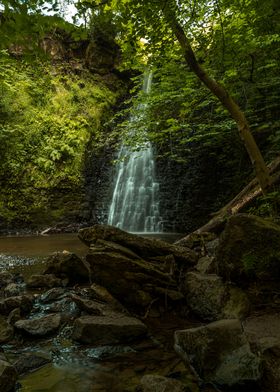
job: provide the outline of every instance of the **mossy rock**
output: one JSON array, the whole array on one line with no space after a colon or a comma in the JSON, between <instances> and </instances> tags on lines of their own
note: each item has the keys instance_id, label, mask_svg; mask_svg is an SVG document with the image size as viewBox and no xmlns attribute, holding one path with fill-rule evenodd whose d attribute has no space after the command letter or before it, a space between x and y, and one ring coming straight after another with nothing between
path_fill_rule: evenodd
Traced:
<instances>
[{"instance_id":1,"label":"mossy rock","mask_svg":"<svg viewBox=\"0 0 280 392\"><path fill-rule=\"evenodd\" d=\"M240 214L230 217L221 236L216 258L218 268L218 272L223 278L239 283L251 283L257 281L267 282L268 281L279 281L280 277L280 226L279 226L268 220L256 216L244 214Z\"/></svg>"}]
</instances>

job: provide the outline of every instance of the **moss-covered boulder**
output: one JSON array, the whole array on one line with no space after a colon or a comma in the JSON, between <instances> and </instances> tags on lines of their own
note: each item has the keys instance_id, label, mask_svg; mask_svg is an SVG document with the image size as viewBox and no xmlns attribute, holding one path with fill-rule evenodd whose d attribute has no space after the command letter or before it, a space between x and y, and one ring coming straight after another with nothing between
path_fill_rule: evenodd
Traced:
<instances>
[{"instance_id":1,"label":"moss-covered boulder","mask_svg":"<svg viewBox=\"0 0 280 392\"><path fill-rule=\"evenodd\" d=\"M249 284L253 282L278 282L280 278L280 227L269 220L255 216L244 214L238 214L230 218L227 223L224 231L221 236L216 258L218 270L218 274L224 278L238 283Z\"/></svg>"},{"instance_id":2,"label":"moss-covered boulder","mask_svg":"<svg viewBox=\"0 0 280 392\"><path fill-rule=\"evenodd\" d=\"M185 279L182 283L181 289L185 296L187 303L191 310L203 320L212 321L223 319L243 319L248 315L250 308L250 304L246 295L241 289L221 280L222 278L214 274L209 275L201 274L194 272L190 272L186 274Z\"/></svg>"}]
</instances>

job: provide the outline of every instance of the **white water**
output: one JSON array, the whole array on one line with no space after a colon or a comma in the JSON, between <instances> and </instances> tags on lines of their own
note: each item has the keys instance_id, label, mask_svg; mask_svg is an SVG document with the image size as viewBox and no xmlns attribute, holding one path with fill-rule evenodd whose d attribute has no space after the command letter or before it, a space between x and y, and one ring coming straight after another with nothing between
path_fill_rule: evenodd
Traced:
<instances>
[{"instance_id":1,"label":"white water","mask_svg":"<svg viewBox=\"0 0 280 392\"><path fill-rule=\"evenodd\" d=\"M152 146L150 142L147 142L145 147L141 151L133 152L126 147L122 146L118 156L119 162L117 168L117 175L112 199L109 211L108 224L115 226L127 231L134 232L146 232L150 233L157 232L161 232L161 219L159 209L159 185L156 181L155 170L155 165ZM152 74L149 73L144 77L143 90L148 94L151 88ZM137 119L134 119L135 123L137 123Z\"/></svg>"}]
</instances>

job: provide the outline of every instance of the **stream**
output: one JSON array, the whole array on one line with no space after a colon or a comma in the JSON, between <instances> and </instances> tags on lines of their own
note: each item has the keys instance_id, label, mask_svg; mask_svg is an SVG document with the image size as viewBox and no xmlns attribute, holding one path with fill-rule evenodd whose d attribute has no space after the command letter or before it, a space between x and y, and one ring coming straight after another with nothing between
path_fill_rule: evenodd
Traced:
<instances>
[{"instance_id":1,"label":"stream","mask_svg":"<svg viewBox=\"0 0 280 392\"><path fill-rule=\"evenodd\" d=\"M16 361L24 354L39 354L51 362L33 372L25 374L19 378L17 390L21 392L88 392L92 391L103 392L108 391L117 392L134 391L136 386L143 375L149 373L166 374L180 372L185 367L173 350L172 338L174 329L179 327L178 320L169 319L165 320L155 320L150 321L149 329L151 333L145 340L128 345L112 346L89 347L75 343L70 339L71 331L68 327L63 327L57 336L43 340L32 339L21 344L13 342L2 346L8 358L12 362ZM67 250L75 253L81 257L85 256L88 248L78 239L76 234L57 234L48 236L4 237L0 237L0 270L9 270L13 272L20 273L26 278L33 274L40 273L48 256L55 251ZM173 242L181 235L175 234L162 234L158 237ZM38 311L44 313L48 311L45 305L38 305Z\"/></svg>"}]
</instances>

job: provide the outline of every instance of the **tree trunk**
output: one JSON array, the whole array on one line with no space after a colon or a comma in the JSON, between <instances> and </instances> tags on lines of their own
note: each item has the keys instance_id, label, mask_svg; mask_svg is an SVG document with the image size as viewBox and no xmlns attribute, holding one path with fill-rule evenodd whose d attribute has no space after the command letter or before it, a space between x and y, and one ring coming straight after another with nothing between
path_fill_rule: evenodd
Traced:
<instances>
[{"instance_id":1,"label":"tree trunk","mask_svg":"<svg viewBox=\"0 0 280 392\"><path fill-rule=\"evenodd\" d=\"M184 57L189 67L208 88L220 101L225 109L226 108L236 123L242 140L248 153L256 174L257 179L260 185L262 191L264 194L271 184L271 180L268 169L261 153L250 130L250 127L244 114L238 105L229 94L227 90L221 85L209 76L197 61L194 53L187 37L183 29L179 23L172 8L168 7L167 2L163 12L165 17L177 39L182 49Z\"/></svg>"}]
</instances>

